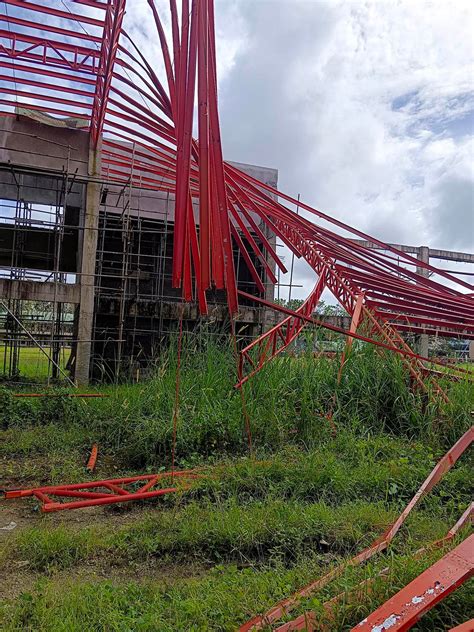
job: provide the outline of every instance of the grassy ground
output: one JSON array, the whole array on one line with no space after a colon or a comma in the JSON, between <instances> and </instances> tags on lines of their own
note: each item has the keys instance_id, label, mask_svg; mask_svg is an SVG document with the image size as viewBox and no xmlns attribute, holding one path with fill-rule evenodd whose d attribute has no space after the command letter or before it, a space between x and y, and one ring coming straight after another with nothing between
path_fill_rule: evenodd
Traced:
<instances>
[{"instance_id":1,"label":"grassy ground","mask_svg":"<svg viewBox=\"0 0 474 632\"><path fill-rule=\"evenodd\" d=\"M474 400L473 386L463 382L448 386L452 403L442 408L410 390L400 361L363 348L350 358L333 402L338 365L326 360L281 358L256 376L244 391L251 424L254 454L249 455L240 395L234 390L235 360L230 349L214 346L203 349L194 339L186 344L182 368L177 453L179 467L204 466L207 474L178 494L145 503L43 515L34 511L35 501L11 501L0 504L0 525L17 522L14 531L0 531L0 563L5 576L0 585L0 630L230 630L367 546L392 522L446 449L469 427ZM95 478L113 477L122 473L158 471L169 468L176 359L171 351L157 367L156 377L145 384L112 386L100 389L109 397L84 401L67 399L15 400L5 388L0 393L0 488L85 480L84 464L92 441L101 447ZM390 566L388 578L375 580L371 593L358 600L344 599L326 625L326 630L348 630L446 551L434 550L416 558L414 551L446 534L470 502L471 480L470 457L467 453L410 517L389 550L361 568L347 568L343 576L303 603L294 615L312 607L324 621L323 602ZM465 585L420 621L415 630L444 630L472 616L472 586ZM332 411L338 434L333 436L324 414Z\"/></svg>"},{"instance_id":2,"label":"grassy ground","mask_svg":"<svg viewBox=\"0 0 474 632\"><path fill-rule=\"evenodd\" d=\"M38 347L21 347L19 357L19 376L24 379L31 379L34 381L43 380L51 374L51 366L48 358ZM5 346L0 345L0 366L3 371L5 361L8 367L9 358L9 350L7 350L7 354L5 358ZM70 353L70 349L63 349L61 353L59 364L63 370L66 365ZM48 354L50 353L50 347L44 347Z\"/></svg>"}]
</instances>

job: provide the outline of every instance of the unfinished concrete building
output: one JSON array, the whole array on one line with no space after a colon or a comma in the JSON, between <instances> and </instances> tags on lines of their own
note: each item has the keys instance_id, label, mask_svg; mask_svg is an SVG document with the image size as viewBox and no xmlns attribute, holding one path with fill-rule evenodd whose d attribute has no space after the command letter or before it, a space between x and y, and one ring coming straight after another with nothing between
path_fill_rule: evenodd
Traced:
<instances>
[{"instance_id":1,"label":"unfinished concrete building","mask_svg":"<svg viewBox=\"0 0 474 632\"><path fill-rule=\"evenodd\" d=\"M157 355L164 340L176 327L182 305L185 328L205 327L216 332L227 319L224 292L215 291L210 297L210 315L203 321L193 304L182 304L181 292L171 286L172 232L174 216L174 200L172 195L129 182L121 186L107 176L107 170L100 169L101 151L90 151L90 133L80 128L80 119L59 120L45 114L22 109L14 116L0 117L0 294L3 304L0 328L2 339L1 373L11 377L22 373L21 348L26 345L40 347L49 355L47 375L57 379L62 366L80 383L86 383L90 378L107 379L141 374ZM246 305L243 301L237 323L240 336L248 338L260 332L265 321L265 311ZM276 187L278 174L275 169L238 164L239 168ZM239 287L250 293L256 291L245 262L235 251ZM273 297L273 284L267 283L267 297ZM264 274L256 260L254 265Z\"/></svg>"},{"instance_id":2,"label":"unfinished concrete building","mask_svg":"<svg viewBox=\"0 0 474 632\"><path fill-rule=\"evenodd\" d=\"M80 384L91 378L139 375L183 314L185 327L209 327L232 318L241 337L258 334L274 311L272 283L277 283L275 264L283 274L286 270L274 247L277 236L292 255L303 259L318 280L303 308L311 315L326 290L354 320L343 326L357 326L363 303L365 316L373 319L375 329L403 351L405 335L417 335L424 358L427 354L427 336L472 338L472 284L448 271L431 267L428 248L398 250L280 191L276 197L276 170L224 163L220 132L217 73L214 48L207 48L209 29L191 38L187 22L184 31L193 56L173 65L170 55L180 52L175 28L170 49L156 12L154 36L163 50L147 50L123 28L126 0L47 0L6 0L0 4L0 20L7 26L0 32L0 205L0 330L1 372L8 377L23 373L21 347L29 343L45 354L47 377L70 372ZM273 331L262 348L263 359L270 339L275 354L287 346L301 328L301 319ZM203 304L208 298L211 309L191 302L192 269ZM198 236L196 200L203 200L199 248ZM193 119L197 117L198 137L193 139ZM307 221L299 209L310 214L315 223ZM173 193L178 193L175 223ZM238 296L237 286L247 294Z\"/></svg>"}]
</instances>

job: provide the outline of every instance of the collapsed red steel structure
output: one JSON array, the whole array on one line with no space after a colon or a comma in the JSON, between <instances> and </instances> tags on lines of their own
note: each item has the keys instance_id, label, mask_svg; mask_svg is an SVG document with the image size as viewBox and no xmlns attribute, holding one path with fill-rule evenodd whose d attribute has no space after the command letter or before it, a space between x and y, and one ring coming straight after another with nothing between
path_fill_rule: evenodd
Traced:
<instances>
[{"instance_id":1,"label":"collapsed red steel structure","mask_svg":"<svg viewBox=\"0 0 474 632\"><path fill-rule=\"evenodd\" d=\"M94 146L101 142L102 168L109 179L171 193L175 198L173 285L182 289L184 300L197 299L201 314L207 314L206 290L213 288L226 290L230 315L235 316L239 308L233 250L239 250L260 293L264 292L264 278L276 283L274 267L287 271L267 236L273 233L298 257L306 260L318 276L317 285L301 309L242 353L241 380L255 371L294 339L305 324L297 315L311 316L325 288L331 291L342 307L353 317L353 333L364 320L370 340L399 349L413 378L421 388L427 367L420 357L414 357L401 334L407 332L474 338L474 286L378 240L247 175L223 159L218 110L214 6L213 0L183 0L179 9L176 0L169 0L169 12L158 11L155 0L147 0L160 44L161 59L150 59L124 29L125 0L68 0L63 10L34 0L5 0L5 15L0 16L8 28L0 31L0 78L6 98L0 99L1 115L14 116L13 106L22 106L54 116L80 118L89 129ZM381 246L382 251L370 250L349 240L356 236ZM198 138L193 138L193 115L197 92ZM442 283L416 272L421 269L438 276ZM307 218L289 208L298 205ZM251 356L257 347L257 360Z\"/></svg>"},{"instance_id":2,"label":"collapsed red steel structure","mask_svg":"<svg viewBox=\"0 0 474 632\"><path fill-rule=\"evenodd\" d=\"M350 339L361 339L401 354L415 384L424 389L428 360L414 353L401 335L407 332L474 339L474 285L415 258L257 180L224 160L219 123L214 8L213 0L182 0L180 8L175 0L169 0L169 12L159 11L154 0L147 0L160 44L161 59L151 59L123 28L126 0L70 0L62 2L66 10L38 0L3 0L5 13L0 19L8 27L0 30L0 79L3 93L0 103L0 116L17 116L16 106L62 118L82 119L82 128L89 131L93 148L100 148L104 175L120 184L131 184L174 195L175 209L172 280L186 301L197 299L201 315L208 312L206 293L210 288L225 289L231 318L237 316L239 305L233 250L240 251L259 293L263 294L265 278L276 284L275 266L285 273L286 269L267 235L274 234L296 257L305 259L319 278L314 289L298 311L286 310L286 319L240 352L239 385L289 345L311 318L324 290L328 289L352 318L350 331L338 330ZM24 495L36 495L50 512L62 508L62 504L51 500L47 493L78 499L67 503L70 508L156 496L176 489L156 489L158 477L151 475L139 482L140 477L36 490L23 490ZM355 236L380 246L380 251L370 250L350 240ZM197 91L198 137L193 139L193 116ZM371 553L387 547L388 534ZM439 385L434 386L444 400L447 396ZM362 322L367 336L356 334ZM142 487L125 489L131 482ZM428 277L435 273L440 282Z\"/></svg>"}]
</instances>

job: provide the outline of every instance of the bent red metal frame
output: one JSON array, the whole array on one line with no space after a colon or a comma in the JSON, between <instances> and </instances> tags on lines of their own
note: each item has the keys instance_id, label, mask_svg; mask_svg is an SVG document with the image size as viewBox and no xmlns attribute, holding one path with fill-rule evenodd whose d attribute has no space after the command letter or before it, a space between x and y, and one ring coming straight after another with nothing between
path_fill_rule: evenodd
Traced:
<instances>
[{"instance_id":1,"label":"bent red metal frame","mask_svg":"<svg viewBox=\"0 0 474 632\"><path fill-rule=\"evenodd\" d=\"M64 0L67 10L34 0L3 0L4 14L0 18L7 28L0 30L0 79L4 94L0 101L0 115L17 117L22 108L39 111L55 118L81 118L90 131L92 146L102 145L102 168L109 179L175 195L175 210L172 278L174 287L181 288L184 300L197 300L201 314L207 314L207 290L218 288L226 291L230 316L235 317L239 309L233 250L240 252L256 287L256 294L245 300L254 300L263 293L266 279L275 283L274 265L286 273L286 268L266 235L273 234L297 257L305 260L319 277L315 288L298 312L287 311L284 320L240 353L239 385L287 347L308 323L322 325L310 317L326 287L352 318L351 330L337 330L352 339L364 340L401 355L416 386L424 389L430 361L414 353L402 337L405 332L474 339L474 286L450 273L423 262L265 184L224 161L219 122L214 6L213 0L169 1L168 21L152 0L147 0L161 50L164 81L158 76L156 60L149 59L124 29L125 0ZM152 497L178 490L176 486L157 489L165 474L7 492L8 497L37 496L45 512ZM455 445L388 533L350 563L360 563L386 547L416 503L458 458ZM270 611L270 621L338 573L337 569ZM354 236L378 245L382 250L370 250L349 240ZM193 139L193 113L197 88L198 138ZM472 430L463 437L461 453L472 440ZM199 202L198 233L192 203ZM193 478L193 472L173 472L174 477ZM446 402L447 394L435 383L435 392ZM368 336L357 335L357 328L363 321ZM439 281L416 272L421 269L435 275ZM80 499L66 502L53 501L51 497ZM265 617L253 621L259 626Z\"/></svg>"},{"instance_id":2,"label":"bent red metal frame","mask_svg":"<svg viewBox=\"0 0 474 632\"><path fill-rule=\"evenodd\" d=\"M186 489L190 481L198 478L200 474L192 470L177 471L93 481L71 484L5 491L4 499L13 499L34 497L41 502L41 510L46 513L58 511L128 502L153 498ZM163 483L172 482L172 486L162 487ZM175 485L175 479L183 482L179 485ZM73 498L78 499L61 502L64 498L69 499Z\"/></svg>"},{"instance_id":3,"label":"bent red metal frame","mask_svg":"<svg viewBox=\"0 0 474 632\"><path fill-rule=\"evenodd\" d=\"M37 109L54 117L78 117L87 120L94 144L102 137L102 164L109 178L171 193L175 196L173 286L180 287L186 300L197 298L201 313L207 313L206 291L211 288L226 289L230 314L238 313L238 300L233 250L240 251L259 293L263 292L265 279L276 282L273 265L287 271L267 236L269 232L281 240L297 257L305 259L343 307L352 317L359 297L363 295L362 319L371 323L370 339L381 339L405 352L409 350L399 333L408 332L474 338L474 286L445 271L425 263L259 181L224 161L218 113L214 6L212 0L183 0L179 8L176 0L170 0L168 17L158 10L154 0L147 0L161 49L165 81L156 74L156 60L150 60L124 29L125 0L69 0L66 11L31 0L5 0L5 15L0 18L9 28L0 31L0 82L14 86L0 102L4 115L15 115L14 106ZM276 338L295 339L291 332L294 323L285 323L264 341L274 346ZM406 356L413 377L422 388L424 361ZM373 242L385 250L369 250L341 235L340 231ZM192 138L194 101L197 89L198 139ZM193 202L199 202L199 235L193 213ZM436 275L440 282L417 273L420 268ZM303 310L315 309L314 292ZM315 221L294 212L297 206ZM325 228L316 221L325 220L333 229ZM303 327L299 321L296 335Z\"/></svg>"},{"instance_id":4,"label":"bent red metal frame","mask_svg":"<svg viewBox=\"0 0 474 632\"><path fill-rule=\"evenodd\" d=\"M297 591L292 596L282 600L264 614L256 616L239 627L240 632L247 632L261 629L274 623L296 608L303 599L307 598L325 586L334 579L342 574L347 567L360 565L382 551L386 550L414 508L420 501L441 479L453 466L462 455L471 445L474 440L474 425L457 441L438 463L426 479L404 510L393 524L388 528L384 534L371 545L345 563L334 568L325 575Z\"/></svg>"}]
</instances>

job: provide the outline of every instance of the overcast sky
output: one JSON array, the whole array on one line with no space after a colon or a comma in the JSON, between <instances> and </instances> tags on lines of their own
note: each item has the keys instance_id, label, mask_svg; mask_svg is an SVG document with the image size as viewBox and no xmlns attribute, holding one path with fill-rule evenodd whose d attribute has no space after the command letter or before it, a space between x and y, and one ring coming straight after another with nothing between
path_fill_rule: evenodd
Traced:
<instances>
[{"instance_id":1,"label":"overcast sky","mask_svg":"<svg viewBox=\"0 0 474 632\"><path fill-rule=\"evenodd\" d=\"M217 0L216 7L219 65L220 109L224 149L227 159L279 168L280 188L361 229L387 241L470 251L474 250L474 3L459 0L442 2L398 1L358 2L279 0ZM297 265L298 281L308 285L311 276L303 265ZM147 7L145 2L128 3L129 17Z\"/></svg>"}]
</instances>

